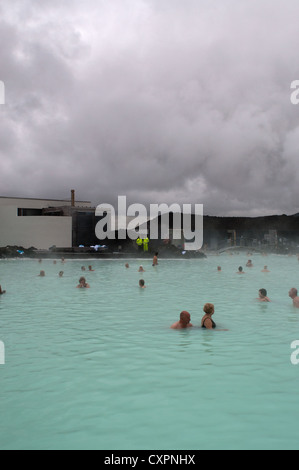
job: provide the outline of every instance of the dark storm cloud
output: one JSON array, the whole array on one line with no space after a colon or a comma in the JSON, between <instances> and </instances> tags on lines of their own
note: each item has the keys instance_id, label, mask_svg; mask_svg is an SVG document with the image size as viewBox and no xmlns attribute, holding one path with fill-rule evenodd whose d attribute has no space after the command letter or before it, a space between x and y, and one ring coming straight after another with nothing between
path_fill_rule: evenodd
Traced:
<instances>
[{"instance_id":1,"label":"dark storm cloud","mask_svg":"<svg viewBox=\"0 0 299 470\"><path fill-rule=\"evenodd\" d=\"M297 22L299 6L296 0L282 1L186 1L170 0L52 1L2 1L0 29L0 40L5 46L0 49L1 78L6 84L6 107L1 106L0 150L1 162L0 185L2 195L46 197L67 197L71 187L76 187L78 198L91 200L95 203L116 201L117 195L127 194L129 202L204 203L206 212L213 214L257 214L298 211L299 191L295 172L299 134L299 108L290 103L290 83L299 77L297 46L299 40Z\"/></svg>"}]
</instances>

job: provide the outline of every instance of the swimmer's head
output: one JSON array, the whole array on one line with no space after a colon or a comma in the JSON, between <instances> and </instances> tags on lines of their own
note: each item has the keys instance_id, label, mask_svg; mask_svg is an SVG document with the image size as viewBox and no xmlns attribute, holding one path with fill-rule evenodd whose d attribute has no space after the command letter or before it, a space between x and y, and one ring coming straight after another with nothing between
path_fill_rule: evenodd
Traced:
<instances>
[{"instance_id":1,"label":"swimmer's head","mask_svg":"<svg viewBox=\"0 0 299 470\"><path fill-rule=\"evenodd\" d=\"M221 266L218 266L217 269L219 272L222 270Z\"/></svg>"},{"instance_id":2,"label":"swimmer's head","mask_svg":"<svg viewBox=\"0 0 299 470\"><path fill-rule=\"evenodd\" d=\"M186 324L186 325L190 323L191 319L191 317L190 313L186 311L182 311L180 315L180 320L182 324Z\"/></svg>"},{"instance_id":3,"label":"swimmer's head","mask_svg":"<svg viewBox=\"0 0 299 470\"><path fill-rule=\"evenodd\" d=\"M265 289L260 289L259 292L260 298L264 298L267 297L267 290Z\"/></svg>"},{"instance_id":4,"label":"swimmer's head","mask_svg":"<svg viewBox=\"0 0 299 470\"><path fill-rule=\"evenodd\" d=\"M289 292L289 297L293 299L298 296L298 290L296 288L292 288Z\"/></svg>"},{"instance_id":5,"label":"swimmer's head","mask_svg":"<svg viewBox=\"0 0 299 470\"><path fill-rule=\"evenodd\" d=\"M208 303L204 305L203 311L208 315L213 315L215 310L215 308L213 304L209 303Z\"/></svg>"},{"instance_id":6,"label":"swimmer's head","mask_svg":"<svg viewBox=\"0 0 299 470\"><path fill-rule=\"evenodd\" d=\"M239 266L241 267L238 268L239 272L243 272L243 267Z\"/></svg>"},{"instance_id":7,"label":"swimmer's head","mask_svg":"<svg viewBox=\"0 0 299 470\"><path fill-rule=\"evenodd\" d=\"M85 285L86 284L86 280L85 277L81 277L79 280L79 284L84 284Z\"/></svg>"}]
</instances>

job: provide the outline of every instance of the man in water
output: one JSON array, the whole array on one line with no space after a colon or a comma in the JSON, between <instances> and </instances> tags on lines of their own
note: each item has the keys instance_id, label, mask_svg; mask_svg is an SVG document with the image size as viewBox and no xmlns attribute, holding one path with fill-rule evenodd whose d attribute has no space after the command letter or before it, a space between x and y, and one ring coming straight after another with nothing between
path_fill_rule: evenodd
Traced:
<instances>
[{"instance_id":1,"label":"man in water","mask_svg":"<svg viewBox=\"0 0 299 470\"><path fill-rule=\"evenodd\" d=\"M146 288L145 283L145 282L142 278L139 282L139 286L140 288L145 289Z\"/></svg>"},{"instance_id":2,"label":"man in water","mask_svg":"<svg viewBox=\"0 0 299 470\"><path fill-rule=\"evenodd\" d=\"M239 275L244 274L246 273L243 271L243 267L240 266L238 269L238 270L237 274L241 274Z\"/></svg>"},{"instance_id":3,"label":"man in water","mask_svg":"<svg viewBox=\"0 0 299 470\"><path fill-rule=\"evenodd\" d=\"M265 273L269 273L271 271L268 270L268 266L264 266L264 268L261 272Z\"/></svg>"},{"instance_id":4,"label":"man in water","mask_svg":"<svg viewBox=\"0 0 299 470\"><path fill-rule=\"evenodd\" d=\"M156 252L154 257L153 260L153 267L158 265L158 252Z\"/></svg>"},{"instance_id":5,"label":"man in water","mask_svg":"<svg viewBox=\"0 0 299 470\"><path fill-rule=\"evenodd\" d=\"M289 296L292 300L293 298L293 303L294 307L299 308L299 303L298 290L296 288L292 288L289 292Z\"/></svg>"},{"instance_id":6,"label":"man in water","mask_svg":"<svg viewBox=\"0 0 299 470\"><path fill-rule=\"evenodd\" d=\"M172 325L171 328L172 329L184 329L189 328L194 326L189 322L191 321L191 317L189 313L185 311L182 311L180 315L180 320Z\"/></svg>"},{"instance_id":7,"label":"man in water","mask_svg":"<svg viewBox=\"0 0 299 470\"><path fill-rule=\"evenodd\" d=\"M267 290L265 289L260 289L259 292L259 296L258 300L261 302L271 302L269 298L267 296Z\"/></svg>"}]
</instances>

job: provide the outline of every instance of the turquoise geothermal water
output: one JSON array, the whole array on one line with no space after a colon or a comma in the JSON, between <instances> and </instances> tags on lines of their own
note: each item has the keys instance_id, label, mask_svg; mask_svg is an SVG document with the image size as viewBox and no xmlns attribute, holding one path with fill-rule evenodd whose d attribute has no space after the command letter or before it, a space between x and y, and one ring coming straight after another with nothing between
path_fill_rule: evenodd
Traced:
<instances>
[{"instance_id":1,"label":"turquoise geothermal water","mask_svg":"<svg viewBox=\"0 0 299 470\"><path fill-rule=\"evenodd\" d=\"M159 449L298 449L299 409L298 403L299 367L291 363L291 343L299 338L299 310L294 309L288 295L289 288L299 286L299 263L295 257L253 255L254 267L243 276L236 275L238 265L246 265L246 255L210 257L206 260L160 261L159 268L152 268L151 262L143 261L146 272L141 276L137 271L140 261L131 259L129 271L124 268L125 261L93 261L94 272L85 274L92 289L80 290L75 288L81 273L81 266L89 261L69 261L64 265L44 260L41 266L34 260L0 261L0 283L8 292L0 298L0 339L5 345L5 365L0 366L0 449ZM213 302L216 307L215 320L218 327L230 331L206 331L199 329L203 304ZM183 309L191 312L194 329L179 331L169 328ZM260 304L256 300L258 288L267 288L272 304ZM148 289L138 289L138 281L143 276ZM268 264L271 274L260 273L264 264ZM36 277L42 268L46 271L46 278ZM66 273L63 279L57 277L61 268ZM218 264L222 266L222 273L215 272Z\"/></svg>"}]
</instances>

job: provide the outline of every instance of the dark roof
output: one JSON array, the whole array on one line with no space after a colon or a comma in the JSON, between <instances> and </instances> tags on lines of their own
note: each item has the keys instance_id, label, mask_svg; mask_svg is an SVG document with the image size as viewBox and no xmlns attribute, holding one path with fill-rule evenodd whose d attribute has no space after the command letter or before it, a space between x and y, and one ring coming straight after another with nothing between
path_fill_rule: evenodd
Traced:
<instances>
[{"instance_id":1,"label":"dark roof","mask_svg":"<svg viewBox=\"0 0 299 470\"><path fill-rule=\"evenodd\" d=\"M16 197L4 196L0 196L0 199L9 199L24 200L43 201L66 202L69 203L71 202L71 199L54 199L40 198ZM79 201L77 200L74 202L78 203L82 203L91 204L91 201Z\"/></svg>"}]
</instances>

